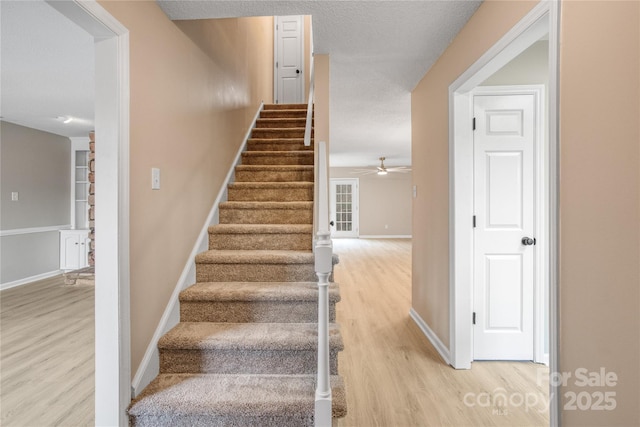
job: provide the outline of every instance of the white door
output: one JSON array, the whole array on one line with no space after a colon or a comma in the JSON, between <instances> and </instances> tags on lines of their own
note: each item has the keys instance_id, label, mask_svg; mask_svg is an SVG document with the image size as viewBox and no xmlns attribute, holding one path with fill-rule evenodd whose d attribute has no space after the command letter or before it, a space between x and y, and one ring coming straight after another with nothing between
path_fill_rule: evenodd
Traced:
<instances>
[{"instance_id":1,"label":"white door","mask_svg":"<svg viewBox=\"0 0 640 427\"><path fill-rule=\"evenodd\" d=\"M332 237L356 238L359 234L358 223L358 179L331 179L330 194L330 217L334 224L332 231Z\"/></svg>"},{"instance_id":2,"label":"white door","mask_svg":"<svg viewBox=\"0 0 640 427\"><path fill-rule=\"evenodd\" d=\"M304 20L303 16L278 16L276 20L274 51L275 57L275 70L274 74L275 86L275 103L283 104L298 103L304 103L304 33L303 26Z\"/></svg>"},{"instance_id":3,"label":"white door","mask_svg":"<svg viewBox=\"0 0 640 427\"><path fill-rule=\"evenodd\" d=\"M519 95L474 95L475 130L474 135L474 313L473 344L475 360L534 360L534 251L535 210L534 201L535 181L534 172L536 133L535 98L533 94Z\"/></svg>"}]
</instances>

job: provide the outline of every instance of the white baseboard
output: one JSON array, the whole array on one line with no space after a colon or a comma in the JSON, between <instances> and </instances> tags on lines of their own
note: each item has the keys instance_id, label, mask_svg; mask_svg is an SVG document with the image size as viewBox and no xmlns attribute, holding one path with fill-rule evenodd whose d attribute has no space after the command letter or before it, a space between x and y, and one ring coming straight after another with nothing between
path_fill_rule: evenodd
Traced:
<instances>
[{"instance_id":1,"label":"white baseboard","mask_svg":"<svg viewBox=\"0 0 640 427\"><path fill-rule=\"evenodd\" d=\"M36 281L45 279L59 275L64 273L62 269L53 271L17 280L10 282L0 284L0 291L19 286L31 283Z\"/></svg>"},{"instance_id":2,"label":"white baseboard","mask_svg":"<svg viewBox=\"0 0 640 427\"><path fill-rule=\"evenodd\" d=\"M447 365L451 365L451 358L449 350L415 310L411 307L410 312L411 317L436 349Z\"/></svg>"},{"instance_id":3,"label":"white baseboard","mask_svg":"<svg viewBox=\"0 0 640 427\"><path fill-rule=\"evenodd\" d=\"M177 283L139 367L132 381L132 398L138 396L142 391L159 373L159 354L157 346L159 339L179 322L179 296L180 292L195 283L196 273L194 260L197 254L208 250L208 228L218 223L218 205L227 198L227 185L233 181L236 164L240 163L242 152L246 149L247 142L265 103L261 104L240 147L217 196L192 250L187 262Z\"/></svg>"},{"instance_id":4,"label":"white baseboard","mask_svg":"<svg viewBox=\"0 0 640 427\"><path fill-rule=\"evenodd\" d=\"M411 239L413 235L360 235L359 238L364 239Z\"/></svg>"}]
</instances>

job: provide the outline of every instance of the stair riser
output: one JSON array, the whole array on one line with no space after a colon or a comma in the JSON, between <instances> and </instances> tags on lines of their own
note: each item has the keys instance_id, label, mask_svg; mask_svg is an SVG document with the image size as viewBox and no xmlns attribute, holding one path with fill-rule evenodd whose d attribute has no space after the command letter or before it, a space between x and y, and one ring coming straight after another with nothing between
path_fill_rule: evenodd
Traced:
<instances>
[{"instance_id":1,"label":"stair riser","mask_svg":"<svg viewBox=\"0 0 640 427\"><path fill-rule=\"evenodd\" d=\"M274 142L254 141L249 140L247 144L247 151L313 151L314 148L313 141L310 146L305 146L303 140L300 140L300 142L279 142L276 138L272 141Z\"/></svg>"},{"instance_id":2,"label":"stair riser","mask_svg":"<svg viewBox=\"0 0 640 427\"><path fill-rule=\"evenodd\" d=\"M318 319L317 306L317 301L295 301L294 303L277 301L180 301L180 321L185 322L208 322L255 323L316 323ZM329 322L335 322L336 316L335 302L329 302Z\"/></svg>"},{"instance_id":3,"label":"stair riser","mask_svg":"<svg viewBox=\"0 0 640 427\"><path fill-rule=\"evenodd\" d=\"M306 118L278 118L270 119L272 118L264 119L262 118L257 120L256 124L256 128L260 129L267 128L302 128L306 126Z\"/></svg>"},{"instance_id":4,"label":"stair riser","mask_svg":"<svg viewBox=\"0 0 640 427\"><path fill-rule=\"evenodd\" d=\"M228 189L228 201L279 201L283 202L294 201L313 201L313 188L295 188L273 189L249 188L243 188L233 187Z\"/></svg>"},{"instance_id":5,"label":"stair riser","mask_svg":"<svg viewBox=\"0 0 640 427\"><path fill-rule=\"evenodd\" d=\"M312 250L312 238L311 234L295 234L291 233L283 234L209 234L209 249L226 250Z\"/></svg>"},{"instance_id":6,"label":"stair riser","mask_svg":"<svg viewBox=\"0 0 640 427\"><path fill-rule=\"evenodd\" d=\"M317 277L315 273L313 264L206 264L196 263L196 282L214 282L218 281L233 282L309 282L317 281Z\"/></svg>"},{"instance_id":7,"label":"stair riser","mask_svg":"<svg viewBox=\"0 0 640 427\"><path fill-rule=\"evenodd\" d=\"M296 181L309 182L313 182L314 174L312 170L308 171L241 171L237 170L235 173L235 178L236 182L292 182Z\"/></svg>"},{"instance_id":8,"label":"stair riser","mask_svg":"<svg viewBox=\"0 0 640 427\"><path fill-rule=\"evenodd\" d=\"M219 415L220 416L206 415L181 415L180 418L167 416L142 416L136 417L130 416L130 427L234 427L250 427L259 426L264 427L268 426L287 427L314 427L314 419L312 415L305 417L262 417ZM313 407L308 411L313 414Z\"/></svg>"},{"instance_id":9,"label":"stair riser","mask_svg":"<svg viewBox=\"0 0 640 427\"><path fill-rule=\"evenodd\" d=\"M290 154L286 155L279 154L265 155L261 152L260 155L252 155L256 152L249 152L243 153L242 160L242 165L313 165L314 161L313 152L308 151L303 154L295 155Z\"/></svg>"},{"instance_id":10,"label":"stair riser","mask_svg":"<svg viewBox=\"0 0 640 427\"><path fill-rule=\"evenodd\" d=\"M314 374L317 370L317 350L292 351L262 350L206 350L160 349L160 373L203 373L226 374L258 374L289 375ZM338 371L337 351L330 351L330 375L337 375Z\"/></svg>"},{"instance_id":11,"label":"stair riser","mask_svg":"<svg viewBox=\"0 0 640 427\"><path fill-rule=\"evenodd\" d=\"M222 224L312 224L313 220L312 215L312 209L297 209L293 210L281 209L243 209L221 208L219 214L219 222Z\"/></svg>"},{"instance_id":12,"label":"stair riser","mask_svg":"<svg viewBox=\"0 0 640 427\"><path fill-rule=\"evenodd\" d=\"M256 128L254 128L250 137L255 138L304 138L305 129L303 128L282 129Z\"/></svg>"},{"instance_id":13,"label":"stair riser","mask_svg":"<svg viewBox=\"0 0 640 427\"><path fill-rule=\"evenodd\" d=\"M301 118L306 119L307 112L306 109L301 109L297 110L263 110L260 115L260 118Z\"/></svg>"}]
</instances>

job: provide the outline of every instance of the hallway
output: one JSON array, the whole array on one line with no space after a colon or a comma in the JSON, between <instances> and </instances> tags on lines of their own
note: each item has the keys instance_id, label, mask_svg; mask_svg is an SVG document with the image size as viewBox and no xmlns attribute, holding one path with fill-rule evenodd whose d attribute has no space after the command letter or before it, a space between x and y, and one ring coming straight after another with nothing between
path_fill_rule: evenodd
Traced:
<instances>
[{"instance_id":1,"label":"hallway","mask_svg":"<svg viewBox=\"0 0 640 427\"><path fill-rule=\"evenodd\" d=\"M547 396L546 368L535 364L494 362L475 363L472 370L456 371L444 363L409 315L411 292L411 240L334 239L334 251L340 255L340 263L336 266L335 277L341 288L342 302L336 305L346 348L339 356L340 371L347 385L348 415L338 423L341 427L486 426L548 426L548 411L539 412L540 404L527 406L519 398L540 402ZM93 287L66 287L59 277L1 292L1 349L2 387L1 425L10 426L93 425ZM510 405L499 408L495 406L501 396L510 400ZM536 386L538 374L543 380L542 386Z\"/></svg>"},{"instance_id":2,"label":"hallway","mask_svg":"<svg viewBox=\"0 0 640 427\"><path fill-rule=\"evenodd\" d=\"M334 239L334 252L340 255L340 262L335 269L335 281L340 284L342 300L337 306L338 318L346 347L339 357L339 368L347 386L348 416L340 421L341 427L370 426L400 427L407 426L548 426L548 411L543 409L548 395L547 368L533 363L475 362L471 370L456 370L445 364L419 328L409 316L411 300L411 240L397 240ZM536 385L539 374L542 385ZM498 407L506 399L507 406Z\"/></svg>"}]
</instances>

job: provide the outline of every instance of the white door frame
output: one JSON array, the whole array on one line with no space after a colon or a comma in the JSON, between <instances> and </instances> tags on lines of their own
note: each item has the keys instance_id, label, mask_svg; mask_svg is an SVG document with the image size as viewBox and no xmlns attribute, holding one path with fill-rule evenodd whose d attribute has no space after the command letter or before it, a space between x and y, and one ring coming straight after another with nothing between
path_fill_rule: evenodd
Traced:
<instances>
[{"instance_id":1,"label":"white door frame","mask_svg":"<svg viewBox=\"0 0 640 427\"><path fill-rule=\"evenodd\" d=\"M472 337L471 333L472 315L472 278L473 240L471 222L473 211L473 181L469 172L473 169L472 130L471 123L473 112L470 100L472 90L548 32L549 50L548 173L548 230L547 278L549 285L549 357L550 373L559 372L558 357L558 189L558 56L560 3L553 1L542 1L456 80L449 87L449 188L450 298L450 350L452 367L459 369L470 369L472 359ZM559 390L551 381L550 390L550 427L559 425Z\"/></svg>"},{"instance_id":2,"label":"white door frame","mask_svg":"<svg viewBox=\"0 0 640 427\"><path fill-rule=\"evenodd\" d=\"M474 109L474 95L534 95L534 148L534 205L535 212L534 235L537 239L537 244L530 248L534 251L533 318L533 333L534 337L533 352L533 362L548 364L548 357L544 352L544 336L545 314L548 310L545 293L548 283L545 279L548 275L548 251L549 239L544 236L549 236L548 223L549 213L548 206L548 178L547 174L549 157L547 142L544 136L544 96L545 90L544 85L511 85L507 86L478 86L471 91L469 97L471 112ZM474 281L471 281L471 298L473 302ZM471 345L471 357L473 361L473 335Z\"/></svg>"},{"instance_id":3,"label":"white door frame","mask_svg":"<svg viewBox=\"0 0 640 427\"><path fill-rule=\"evenodd\" d=\"M97 140L96 153L101 166L96 169L96 236L99 243L99 255L96 260L95 311L95 426L128 426L126 410L131 400L131 363L130 348L129 273L129 34L127 29L94 0L48 1L48 3L94 37L96 66L95 85L95 127Z\"/></svg>"},{"instance_id":4,"label":"white door frame","mask_svg":"<svg viewBox=\"0 0 640 427\"><path fill-rule=\"evenodd\" d=\"M277 21L278 16L274 16L273 24L274 34L274 40L273 44L274 58L273 63L274 75L273 96L274 104L278 99L278 90L280 82L277 64L278 60L278 30L279 32ZM305 76L305 54L306 56L305 48L306 44L305 35L305 22L304 15L281 15L284 16L301 16L301 25L300 29L301 33L300 43L301 55L300 76L301 92L304 103L304 91L306 81Z\"/></svg>"}]
</instances>

